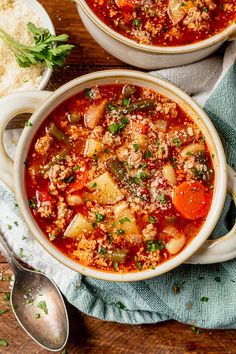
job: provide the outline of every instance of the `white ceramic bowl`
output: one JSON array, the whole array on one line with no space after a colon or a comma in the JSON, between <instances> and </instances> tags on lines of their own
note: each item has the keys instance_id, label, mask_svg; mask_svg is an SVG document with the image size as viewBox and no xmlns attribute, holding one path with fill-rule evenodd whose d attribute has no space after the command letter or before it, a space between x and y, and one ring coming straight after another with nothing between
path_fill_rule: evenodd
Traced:
<instances>
[{"instance_id":1,"label":"white ceramic bowl","mask_svg":"<svg viewBox=\"0 0 236 354\"><path fill-rule=\"evenodd\" d=\"M11 188L15 191L20 209L33 235L48 252L59 261L74 270L86 275L96 278L113 281L133 281L151 278L169 271L186 261L192 256L191 263L213 263L228 260L236 256L236 225L228 235L214 241L207 241L220 216L225 199L227 184L227 167L223 148L218 135L213 125L202 109L184 92L169 82L144 73L126 70L107 70L86 75L69 82L53 93L45 91L24 92L13 94L0 100L0 106L2 118L0 124L0 178ZM203 132L210 150L214 155L215 185L212 205L206 220L198 235L175 257L158 266L155 270L147 270L139 272L128 273L106 272L93 269L79 264L62 253L45 237L32 216L29 208L25 189L24 174L25 167L24 163L33 137L45 118L60 104L83 89L96 85L127 82L155 90L181 105L190 115ZM30 120L33 125L24 129L17 147L17 151L14 163L14 180L13 177L13 161L7 156L3 144L3 133L6 126L17 112L34 112ZM233 170L228 169L229 175L228 186L236 199L236 185Z\"/></svg>"},{"instance_id":2,"label":"white ceramic bowl","mask_svg":"<svg viewBox=\"0 0 236 354\"><path fill-rule=\"evenodd\" d=\"M120 34L112 29L99 19L90 8L85 0L76 0L77 8L83 23L88 31L95 40L109 53L122 61L134 66L145 69L157 69L178 66L191 63L202 59L208 56L218 49L225 41L236 39L236 24L235 22L223 31L205 40L193 44L187 45L166 47L146 45L140 44Z\"/></svg>"},{"instance_id":3,"label":"white ceramic bowl","mask_svg":"<svg viewBox=\"0 0 236 354\"><path fill-rule=\"evenodd\" d=\"M55 35L55 29L53 24L48 14L42 5L36 0L22 0L27 5L36 13L37 13L40 18L42 23L42 27L47 28L51 34ZM40 90L44 89L47 85L52 74L52 69L46 67L43 73L42 78L39 84L36 89Z\"/></svg>"}]
</instances>

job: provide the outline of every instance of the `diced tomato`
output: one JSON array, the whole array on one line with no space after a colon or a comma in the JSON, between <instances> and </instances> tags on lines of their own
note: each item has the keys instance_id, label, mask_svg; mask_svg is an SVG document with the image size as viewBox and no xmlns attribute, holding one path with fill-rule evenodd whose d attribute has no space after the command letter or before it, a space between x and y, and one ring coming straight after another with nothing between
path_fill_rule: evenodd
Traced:
<instances>
[{"instance_id":1,"label":"diced tomato","mask_svg":"<svg viewBox=\"0 0 236 354\"><path fill-rule=\"evenodd\" d=\"M137 6L140 2L141 1L133 0L115 0L116 3L118 7L125 11L129 11L134 9L136 5Z\"/></svg>"},{"instance_id":2,"label":"diced tomato","mask_svg":"<svg viewBox=\"0 0 236 354\"><path fill-rule=\"evenodd\" d=\"M69 185L68 190L71 193L79 190L83 188L84 187L88 177L88 171L86 167L84 165L85 169L83 172L79 171L76 177L76 180Z\"/></svg>"},{"instance_id":3,"label":"diced tomato","mask_svg":"<svg viewBox=\"0 0 236 354\"><path fill-rule=\"evenodd\" d=\"M37 198L42 204L42 202L51 201L52 199L52 198L49 193L49 192L45 190L43 191L37 191Z\"/></svg>"}]
</instances>

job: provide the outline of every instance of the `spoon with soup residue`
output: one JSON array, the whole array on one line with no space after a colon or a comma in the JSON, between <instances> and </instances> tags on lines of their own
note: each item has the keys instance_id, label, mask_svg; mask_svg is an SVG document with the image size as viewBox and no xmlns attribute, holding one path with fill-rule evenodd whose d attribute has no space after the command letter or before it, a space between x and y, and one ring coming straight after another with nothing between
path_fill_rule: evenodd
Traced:
<instances>
[{"instance_id":1,"label":"spoon with soup residue","mask_svg":"<svg viewBox=\"0 0 236 354\"><path fill-rule=\"evenodd\" d=\"M7 259L12 268L15 278L10 297L12 309L17 319L22 327L33 340L46 349L50 351L59 351L64 347L68 339L69 331L69 324L67 312L63 298L59 290L52 280L45 275L39 272L26 269L19 264L0 232L0 248Z\"/></svg>"}]
</instances>

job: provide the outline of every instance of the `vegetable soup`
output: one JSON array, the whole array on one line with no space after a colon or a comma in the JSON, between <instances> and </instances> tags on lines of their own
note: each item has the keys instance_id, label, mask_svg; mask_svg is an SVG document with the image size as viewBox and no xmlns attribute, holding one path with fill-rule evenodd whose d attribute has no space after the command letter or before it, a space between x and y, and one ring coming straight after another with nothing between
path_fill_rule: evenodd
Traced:
<instances>
[{"instance_id":1,"label":"vegetable soup","mask_svg":"<svg viewBox=\"0 0 236 354\"><path fill-rule=\"evenodd\" d=\"M66 255L83 265L106 271L125 272L139 271L155 267L178 254L198 233L205 220L211 205L214 185L214 173L211 156L202 132L187 113L177 104L166 97L150 89L129 84L113 84L89 88L68 99L56 108L45 120L33 139L25 164L25 185L32 215L47 238Z\"/></svg>"},{"instance_id":2,"label":"vegetable soup","mask_svg":"<svg viewBox=\"0 0 236 354\"><path fill-rule=\"evenodd\" d=\"M141 44L163 46L175 46L191 44L208 38L222 31L235 21L236 17L236 4L235 0L112 0L86 0L91 9L103 22L114 30L127 37Z\"/></svg>"}]
</instances>

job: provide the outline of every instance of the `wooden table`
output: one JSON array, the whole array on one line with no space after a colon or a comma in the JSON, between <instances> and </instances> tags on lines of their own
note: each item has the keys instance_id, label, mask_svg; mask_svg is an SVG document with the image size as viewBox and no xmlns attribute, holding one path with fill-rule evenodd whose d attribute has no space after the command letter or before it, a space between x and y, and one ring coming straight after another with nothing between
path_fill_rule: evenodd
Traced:
<instances>
[{"instance_id":1,"label":"wooden table","mask_svg":"<svg viewBox=\"0 0 236 354\"><path fill-rule=\"evenodd\" d=\"M222 331L202 330L201 334L195 334L188 325L184 325L174 321L153 325L143 325L133 326L106 322L89 317L81 313L68 304L70 323L70 336L67 348L68 354L97 353L115 354L168 353L197 353L201 354L208 353L236 353L236 331L232 330ZM128 66L111 56L98 46L90 36L82 24L77 13L75 5L71 0L41 0L52 19L56 28L57 34L66 33L70 34L70 41L77 46L70 57L66 67L54 73L48 86L48 90L53 90L70 80L85 73L110 68L120 68ZM5 348L0 347L0 353L23 354L50 353L42 349L27 336L16 321L10 308L9 302L3 300L3 294L9 291L9 283L8 279L12 273L4 258L0 254L0 274L2 273L3 279L0 283L0 309L9 309L6 313L0 316L0 337L8 340L9 346ZM18 119L13 125L20 124L22 120Z\"/></svg>"}]
</instances>

